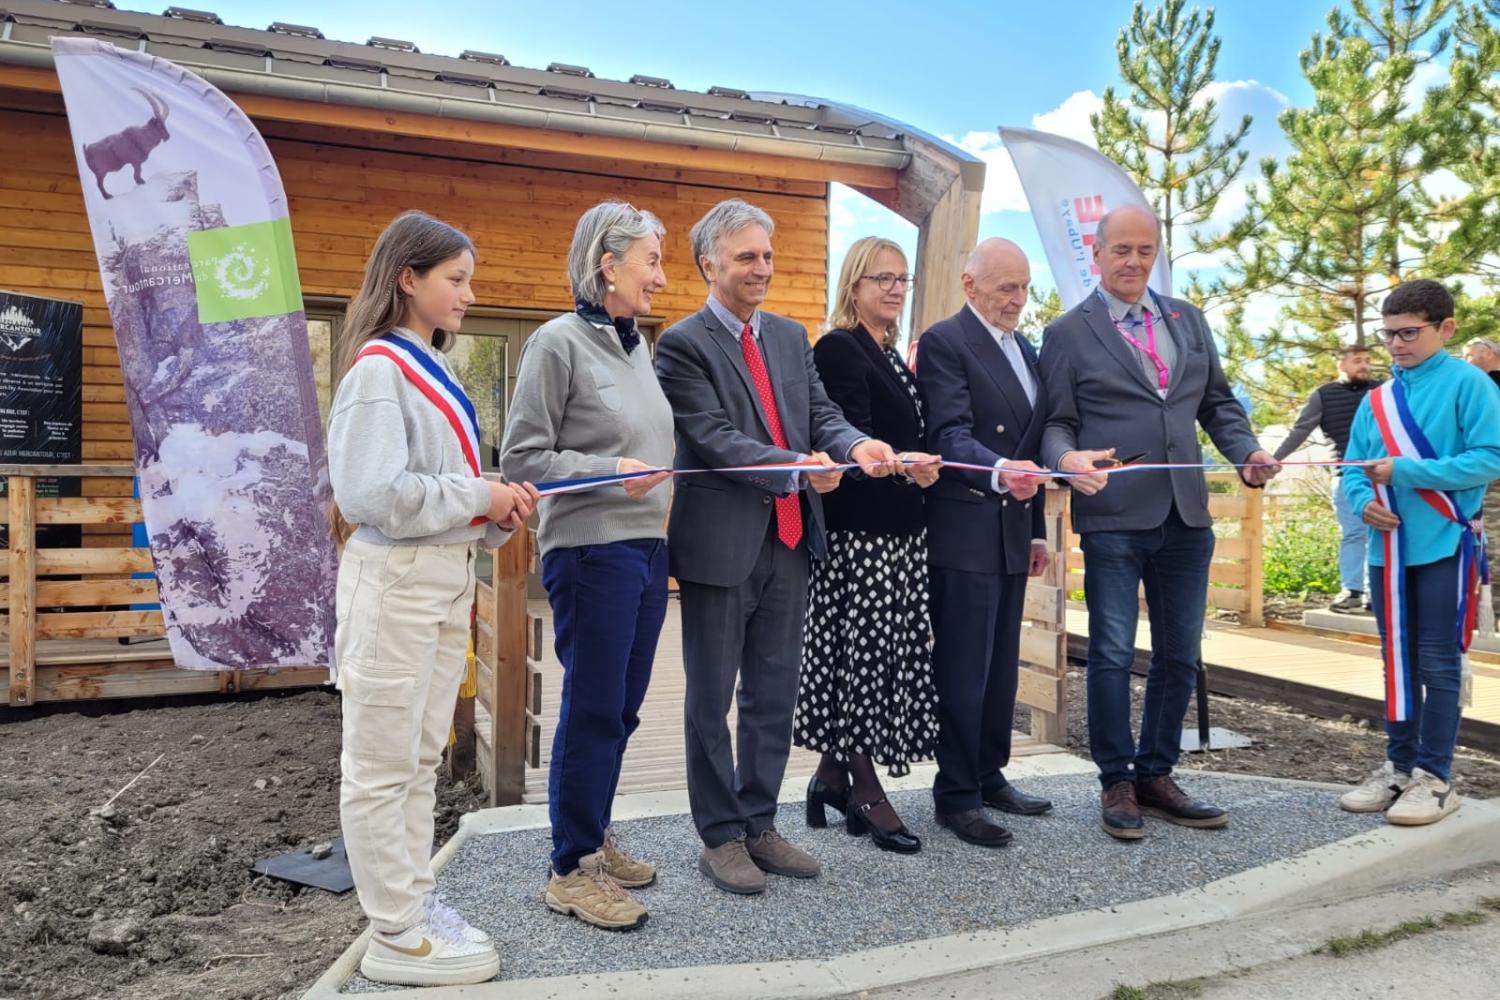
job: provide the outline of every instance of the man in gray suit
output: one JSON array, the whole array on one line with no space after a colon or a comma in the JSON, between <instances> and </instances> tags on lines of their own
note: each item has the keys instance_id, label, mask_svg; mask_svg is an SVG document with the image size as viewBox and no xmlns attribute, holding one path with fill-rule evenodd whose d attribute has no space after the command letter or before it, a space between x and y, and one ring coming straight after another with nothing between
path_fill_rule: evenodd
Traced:
<instances>
[{"instance_id":1,"label":"man in gray suit","mask_svg":"<svg viewBox=\"0 0 1500 1000\"><path fill-rule=\"evenodd\" d=\"M827 472L731 473L700 472L679 477L668 529L669 565L681 591L688 788L693 819L704 844L698 867L720 888L745 895L765 890L765 872L803 878L818 874L817 861L779 836L773 823L789 748L797 689L810 557L821 558L827 552L820 495L838 486L840 471ZM814 461L824 465L855 461L869 475L884 476L900 467L889 445L860 434L828 398L818 378L804 326L760 309L773 274L770 216L753 206L734 198L716 205L690 231L695 260L710 289L706 307L665 331L657 344L656 371L675 415L677 469L707 469ZM738 699L738 731L733 754L727 722L731 699Z\"/></svg>"},{"instance_id":2,"label":"man in gray suit","mask_svg":"<svg viewBox=\"0 0 1500 1000\"><path fill-rule=\"evenodd\" d=\"M1240 472L1247 486L1262 487L1280 468L1256 440L1244 410L1231 394L1206 317L1189 302L1155 294L1146 287L1160 244L1160 221L1146 209L1130 207L1112 210L1099 222L1093 254L1101 279L1095 293L1047 327L1039 360L1049 406L1041 453L1048 467L1073 474L1073 525L1081 537L1090 632L1086 679L1091 753L1101 772L1104 829L1120 840L1144 836L1143 813L1193 828L1227 826L1227 812L1186 796L1170 776L1179 754L1183 718L1194 690L1214 541L1205 477L1200 470L1142 471L1107 477L1093 470L1119 458L1150 463L1202 463L1197 431L1200 424L1231 463L1255 465ZM1130 683L1138 619L1138 590L1143 583L1150 617L1152 647L1139 744L1132 733Z\"/></svg>"}]
</instances>

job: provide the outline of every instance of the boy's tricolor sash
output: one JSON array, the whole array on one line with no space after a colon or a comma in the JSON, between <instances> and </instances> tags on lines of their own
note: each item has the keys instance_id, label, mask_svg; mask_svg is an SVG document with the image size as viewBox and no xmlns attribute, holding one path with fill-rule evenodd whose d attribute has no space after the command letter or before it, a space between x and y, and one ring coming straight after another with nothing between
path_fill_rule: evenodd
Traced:
<instances>
[{"instance_id":1,"label":"boy's tricolor sash","mask_svg":"<svg viewBox=\"0 0 1500 1000\"><path fill-rule=\"evenodd\" d=\"M387 333L366 343L356 355L355 362L368 356L382 356L392 361L416 389L437 407L456 434L465 460L475 477L482 475L479 460L480 432L476 411L464 390L447 372L444 368L414 344L395 334ZM476 525L485 523L487 518L478 515L469 523Z\"/></svg>"},{"instance_id":2,"label":"boy's tricolor sash","mask_svg":"<svg viewBox=\"0 0 1500 1000\"><path fill-rule=\"evenodd\" d=\"M1416 680L1408 643L1408 612L1405 583L1406 539L1404 526L1382 533L1385 564L1384 600L1386 611L1385 663L1388 721L1407 722ZM1461 527L1456 630L1461 652L1468 652L1477 621L1479 585L1490 581L1480 518L1464 516L1452 492L1419 488L1416 492L1425 503ZM1372 411L1389 456L1434 459L1439 457L1412 416L1401 381L1394 378L1369 394ZM1394 491L1387 485L1374 485L1378 501L1399 517Z\"/></svg>"}]
</instances>

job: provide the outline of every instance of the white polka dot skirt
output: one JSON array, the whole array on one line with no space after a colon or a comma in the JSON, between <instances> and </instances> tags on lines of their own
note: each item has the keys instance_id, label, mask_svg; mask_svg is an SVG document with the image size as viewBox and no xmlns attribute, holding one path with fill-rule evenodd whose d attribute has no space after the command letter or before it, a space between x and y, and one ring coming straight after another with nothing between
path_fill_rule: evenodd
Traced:
<instances>
[{"instance_id":1,"label":"white polka dot skirt","mask_svg":"<svg viewBox=\"0 0 1500 1000\"><path fill-rule=\"evenodd\" d=\"M852 531L830 531L828 558L814 562L805 624L799 697L794 723L794 742L800 747L832 755L844 762L853 754L867 755L895 775L906 773L909 763L932 758L938 735L936 691L932 671L925 532L915 536L891 536Z\"/></svg>"}]
</instances>

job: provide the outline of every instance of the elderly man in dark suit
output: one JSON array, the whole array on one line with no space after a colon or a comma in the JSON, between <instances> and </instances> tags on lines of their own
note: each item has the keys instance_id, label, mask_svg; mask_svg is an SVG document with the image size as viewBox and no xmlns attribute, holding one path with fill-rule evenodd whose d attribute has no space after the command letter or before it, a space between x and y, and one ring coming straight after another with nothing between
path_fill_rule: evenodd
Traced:
<instances>
[{"instance_id":1,"label":"elderly man in dark suit","mask_svg":"<svg viewBox=\"0 0 1500 1000\"><path fill-rule=\"evenodd\" d=\"M1017 690L1022 615L1028 576L1038 576L1048 564L1040 470L1037 464L1047 408L1033 347L1017 329L1030 289L1030 265L1021 249L1006 239L989 239L976 246L961 275L967 303L958 313L933 325L919 340L917 374L928 416L928 449L952 461L992 467L994 472L950 469L928 492L926 507L934 634L933 664L939 703L938 771L933 790L936 821L970 844L1003 847L1012 835L986 815L983 806L1015 814L1036 815L1050 811L1051 803L1022 793L1005 780Z\"/></svg>"},{"instance_id":2,"label":"elderly man in dark suit","mask_svg":"<svg viewBox=\"0 0 1500 1000\"><path fill-rule=\"evenodd\" d=\"M804 878L818 874L818 862L780 836L774 826L778 795L790 746L811 557L822 558L826 544L819 493L837 488L841 472L726 473L702 472L679 477L668 529L669 565L681 588L688 787L693 820L704 843L699 869L723 890L747 895L765 890L764 872ZM706 307L665 331L657 346L656 372L674 413L679 471L812 461L826 466L855 461L868 475L883 476L901 468L891 447L852 428L822 389L803 325L760 309L773 274L770 216L753 206L734 198L714 206L691 230L692 251L710 290ZM733 752L726 720L732 699L738 699L738 730Z\"/></svg>"},{"instance_id":3,"label":"elderly man in dark suit","mask_svg":"<svg viewBox=\"0 0 1500 1000\"><path fill-rule=\"evenodd\" d=\"M1246 484L1260 488L1280 467L1261 449L1225 378L1206 317L1189 302L1153 293L1146 285L1160 245L1160 222L1145 208L1127 207L1108 212L1098 226L1093 252L1101 281L1094 293L1046 328L1040 360L1049 406L1041 453L1048 467L1074 473L1073 521L1085 558L1085 591L1089 614L1087 685L1090 745L1101 774L1103 827L1120 840L1144 836L1142 812L1188 827L1223 827L1230 820L1225 810L1191 799L1170 777L1179 754L1183 718L1194 690L1214 542L1206 481L1200 470L1142 471L1107 478L1093 470L1118 456L1153 463L1202 463L1197 431L1200 424L1229 462L1254 466L1240 471ZM1142 583L1150 617L1152 649L1139 742L1132 734L1130 684Z\"/></svg>"}]
</instances>

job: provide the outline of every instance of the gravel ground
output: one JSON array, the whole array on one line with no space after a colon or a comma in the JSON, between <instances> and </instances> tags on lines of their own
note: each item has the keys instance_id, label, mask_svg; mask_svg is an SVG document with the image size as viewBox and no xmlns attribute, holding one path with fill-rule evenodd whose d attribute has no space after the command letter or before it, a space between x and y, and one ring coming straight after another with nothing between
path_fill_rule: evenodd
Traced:
<instances>
[{"instance_id":1,"label":"gravel ground","mask_svg":"<svg viewBox=\"0 0 1500 1000\"><path fill-rule=\"evenodd\" d=\"M1050 818L1004 817L1017 839L998 852L967 846L933 825L928 792L911 790L890 796L910 828L924 839L924 851L911 857L881 853L865 838L851 838L838 829L808 831L798 805L784 806L777 826L792 840L816 853L825 866L821 877L807 882L775 877L763 897L736 897L712 889L696 869L698 842L686 816L663 817L617 824L631 851L658 864L659 883L638 893L652 915L645 928L625 935L600 931L547 911L541 901L549 834L535 830L471 838L439 877L449 902L498 940L505 979L697 965L815 958L942 935L1000 927L1065 913L1176 893L1379 826L1382 819L1342 814L1326 791L1270 783L1194 776L1188 789L1231 810L1234 822L1226 831L1191 831L1149 819L1146 840L1131 844L1113 841L1098 827L1098 784L1088 775L1029 781L1025 790L1050 797L1057 807ZM382 988L356 976L345 992L371 992Z\"/></svg>"}]
</instances>

